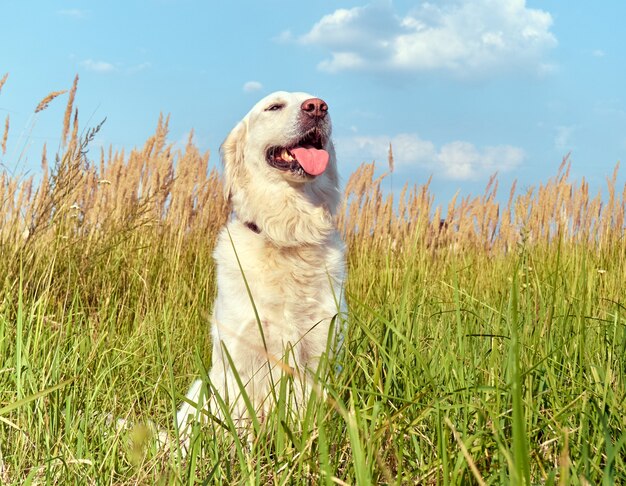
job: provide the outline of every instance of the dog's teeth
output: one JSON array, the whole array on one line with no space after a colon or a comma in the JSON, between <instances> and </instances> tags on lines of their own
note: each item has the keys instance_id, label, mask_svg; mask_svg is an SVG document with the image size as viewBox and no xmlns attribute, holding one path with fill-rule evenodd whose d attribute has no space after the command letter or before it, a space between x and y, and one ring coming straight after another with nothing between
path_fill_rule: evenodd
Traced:
<instances>
[{"instance_id":1,"label":"dog's teeth","mask_svg":"<svg viewBox=\"0 0 626 486\"><path fill-rule=\"evenodd\" d=\"M285 160L290 161L294 160L293 156L290 153L287 149L283 149L281 153L281 158Z\"/></svg>"}]
</instances>

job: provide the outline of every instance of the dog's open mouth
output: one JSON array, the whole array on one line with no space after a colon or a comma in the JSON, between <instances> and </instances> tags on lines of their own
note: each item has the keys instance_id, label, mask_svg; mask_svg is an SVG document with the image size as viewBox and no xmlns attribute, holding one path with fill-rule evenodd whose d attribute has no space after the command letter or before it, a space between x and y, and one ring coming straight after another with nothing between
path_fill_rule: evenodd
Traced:
<instances>
[{"instance_id":1,"label":"dog's open mouth","mask_svg":"<svg viewBox=\"0 0 626 486\"><path fill-rule=\"evenodd\" d=\"M267 160L270 165L280 170L287 171L301 175L317 176L321 174L326 170L329 160L329 153L324 149L323 136L318 130L313 130L291 147L279 147L275 146L270 148L267 153Z\"/></svg>"}]
</instances>

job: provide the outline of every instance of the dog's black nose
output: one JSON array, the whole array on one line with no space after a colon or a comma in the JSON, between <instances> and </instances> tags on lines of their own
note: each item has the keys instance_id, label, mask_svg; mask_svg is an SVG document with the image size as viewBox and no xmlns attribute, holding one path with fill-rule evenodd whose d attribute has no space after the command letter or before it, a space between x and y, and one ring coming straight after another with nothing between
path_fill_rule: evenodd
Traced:
<instances>
[{"instance_id":1,"label":"dog's black nose","mask_svg":"<svg viewBox=\"0 0 626 486\"><path fill-rule=\"evenodd\" d=\"M304 101L301 106L301 110L309 116L316 118L324 118L328 110L328 106L322 99L318 98L311 98Z\"/></svg>"}]
</instances>

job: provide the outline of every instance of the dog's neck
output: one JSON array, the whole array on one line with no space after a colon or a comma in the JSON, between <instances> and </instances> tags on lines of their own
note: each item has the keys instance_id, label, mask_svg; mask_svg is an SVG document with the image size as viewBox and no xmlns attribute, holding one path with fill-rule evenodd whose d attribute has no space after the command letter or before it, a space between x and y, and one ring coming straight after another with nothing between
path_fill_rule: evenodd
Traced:
<instances>
[{"instance_id":1,"label":"dog's neck","mask_svg":"<svg viewBox=\"0 0 626 486\"><path fill-rule=\"evenodd\" d=\"M303 189L282 185L256 185L248 183L248 187L236 187L231 196L232 208L236 218L251 231L271 244L278 247L287 247L324 244L334 231L333 216L338 200L338 191L335 184L326 183Z\"/></svg>"}]
</instances>

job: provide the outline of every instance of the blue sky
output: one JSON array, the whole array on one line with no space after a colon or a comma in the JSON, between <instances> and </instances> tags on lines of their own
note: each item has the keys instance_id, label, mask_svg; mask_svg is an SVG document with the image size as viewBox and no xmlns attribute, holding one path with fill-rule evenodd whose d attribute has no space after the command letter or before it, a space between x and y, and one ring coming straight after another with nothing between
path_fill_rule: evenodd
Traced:
<instances>
[{"instance_id":1,"label":"blue sky","mask_svg":"<svg viewBox=\"0 0 626 486\"><path fill-rule=\"evenodd\" d=\"M626 2L489 0L397 1L297 2L286 0L211 2L192 0L96 1L1 1L0 74L10 73L0 96L0 124L10 115L10 129L6 156L0 155L2 166L18 173L37 173L42 144L46 141L52 156L59 144L66 96L52 102L49 109L32 118L35 106L50 91L69 88L76 73L80 76L77 104L83 128L108 118L95 144L127 149L141 144L153 133L160 112L171 114L171 142L183 141L193 127L199 148L211 150L213 164L218 164L218 147L230 129L259 98L275 90L308 91L325 99L330 106L339 161L344 180L360 162L375 160L385 169L388 143L393 143L396 166L394 185L425 182L431 174L438 202L445 203L455 192L481 194L489 175L498 170L503 199L513 179L524 189L553 177L564 155L571 152L573 178L585 177L597 191L626 152L626 34L622 24L626 16ZM620 188L625 183L626 166L620 171Z\"/></svg>"}]
</instances>

